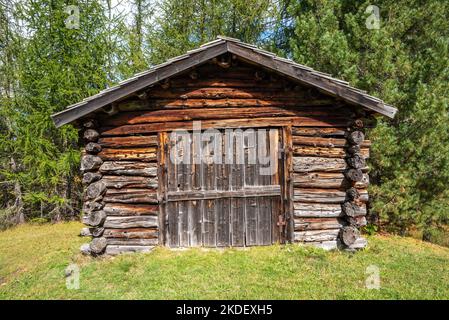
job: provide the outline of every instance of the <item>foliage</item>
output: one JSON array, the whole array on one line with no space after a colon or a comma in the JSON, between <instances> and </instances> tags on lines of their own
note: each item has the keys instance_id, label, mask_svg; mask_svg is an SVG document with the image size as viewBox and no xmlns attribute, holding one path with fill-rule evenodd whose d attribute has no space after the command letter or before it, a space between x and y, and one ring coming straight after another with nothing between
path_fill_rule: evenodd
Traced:
<instances>
[{"instance_id":1,"label":"foliage","mask_svg":"<svg viewBox=\"0 0 449 320\"><path fill-rule=\"evenodd\" d=\"M57 130L49 116L53 113L61 110L66 106L96 92L107 85L107 71L101 68L105 64L107 49L103 27L106 21L101 4L94 1L82 1L77 3L81 10L80 21L82 28L76 29L67 28L65 22L67 15L64 10L66 2L61 0L43 1L30 0L16 3L8 14L11 20L20 21L20 26L12 23L6 25L9 29L9 37L3 50L11 52L10 59L1 64L7 72L2 86L9 89L4 91L1 97L3 122L0 128L1 153L0 162L0 173L3 183L4 207L14 207L19 214L14 217L17 222L23 222L27 218L44 215L55 220L76 215L75 209L78 205L79 179L74 178L78 167L80 155L77 143L78 133L71 125Z\"/></svg>"},{"instance_id":2,"label":"foliage","mask_svg":"<svg viewBox=\"0 0 449 320\"><path fill-rule=\"evenodd\" d=\"M204 43L215 39L219 35L234 37L246 42L254 43L262 38L271 13L268 9L273 6L273 2L269 0L251 0L247 1L237 0L226 1L204 0L183 0L181 1L160 1L157 16L153 27L148 30L147 38L149 58L152 64L160 63L170 57L179 55Z\"/></svg>"},{"instance_id":3,"label":"foliage","mask_svg":"<svg viewBox=\"0 0 449 320\"><path fill-rule=\"evenodd\" d=\"M395 1L385 0L375 2L380 10L380 29L368 29L366 23L371 17L365 13L371 1L340 1L317 0L294 1L289 7L289 13L296 21L290 28L290 52L295 60L348 81L357 87L365 90L399 109L399 113L393 121L383 120L369 135L374 142L371 164L371 178L372 212L380 216L383 222L388 223L389 230L406 233L409 228L416 224L423 229L439 228L449 220L449 43L449 3L437 0L429 1L409 0Z\"/></svg>"},{"instance_id":4,"label":"foliage","mask_svg":"<svg viewBox=\"0 0 449 320\"><path fill-rule=\"evenodd\" d=\"M0 225L7 226L37 217L55 220L74 216L79 205L80 186L76 171L80 155L77 143L78 133L71 125L56 129L50 118L51 114L133 74L213 39L220 34L263 46L267 49L343 79L399 108L399 113L393 121L381 119L377 128L368 133L374 142L371 161L371 213L380 217L381 224L391 230L405 235L413 225L421 229L424 239L445 228L449 219L449 51L449 2L434 0L381 0L376 3L380 10L380 29L368 28L366 22L373 17L367 11L370 1L292 0L233 0L229 1L199 0L132 0L122 9L110 0L65 1L61 0L2 0L0 10ZM65 24L67 4L74 4L80 7L80 29L70 29Z\"/></svg>"},{"instance_id":5,"label":"foliage","mask_svg":"<svg viewBox=\"0 0 449 320\"><path fill-rule=\"evenodd\" d=\"M0 6L1 21L0 74L0 143L0 174L1 188L0 225L5 227L38 217L53 220L76 217L80 206L81 187L77 171L80 155L78 144L78 132L70 125L56 129L50 115L104 88L169 57L181 53L221 34L235 36L251 42L256 41L263 30L268 8L273 2L266 0L251 0L251 5L240 0L227 2L205 1L161 1L135 0L131 2L129 11L124 13L110 0L89 0L69 2L62 0L28 0L24 1L6 0L6 6ZM79 9L79 28L68 27L67 20L72 12L67 10L67 4L75 4Z\"/></svg>"}]
</instances>

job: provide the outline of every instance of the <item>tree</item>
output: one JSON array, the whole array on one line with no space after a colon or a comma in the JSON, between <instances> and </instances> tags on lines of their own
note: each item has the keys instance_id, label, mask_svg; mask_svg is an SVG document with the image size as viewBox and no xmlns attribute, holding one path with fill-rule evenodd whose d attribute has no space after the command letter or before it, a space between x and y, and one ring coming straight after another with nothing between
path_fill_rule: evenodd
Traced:
<instances>
[{"instance_id":1,"label":"tree","mask_svg":"<svg viewBox=\"0 0 449 320\"><path fill-rule=\"evenodd\" d=\"M24 211L22 187L18 179L8 179L11 174L15 175L18 171L18 167L17 160L14 153L7 152L13 143L9 138L9 133L12 129L12 123L10 119L10 115L14 99L17 89L17 75L18 65L16 53L20 51L20 42L19 29L17 23L17 17L12 7L11 1L1 1L0 6L0 107L0 177L1 203L3 204L0 208L0 226L7 226L17 223L21 223L25 220Z\"/></svg>"},{"instance_id":2,"label":"tree","mask_svg":"<svg viewBox=\"0 0 449 320\"><path fill-rule=\"evenodd\" d=\"M20 203L23 208L23 216L16 222L22 222L26 218L40 217L59 220L66 216L75 216L79 198L79 181L76 177L80 155L77 143L78 133L71 125L58 129L54 127L50 115L83 98L97 92L107 85L107 70L103 69L106 60L107 46L104 30L105 20L104 9L98 1L81 1L76 3L80 12L79 29L67 26L67 18L71 13L66 10L66 2L61 0L43 1L29 0L11 3L14 11L24 28L17 36L21 39L21 46L16 48L12 54L17 62L17 73L14 81L17 87L2 111L5 115L6 129L1 131L0 136L2 142L2 180L8 181L14 185L14 192L8 191L9 195L15 198L14 204Z\"/></svg>"},{"instance_id":3,"label":"tree","mask_svg":"<svg viewBox=\"0 0 449 320\"><path fill-rule=\"evenodd\" d=\"M79 133L70 125L56 129L50 119L50 115L144 69L149 65L164 61L171 56L180 54L202 43L213 39L219 34L237 37L250 42L256 42L263 37L266 21L270 19L266 9L275 4L268 0L250 0L250 3L239 0L224 2L206 0L202 1L166 1L135 0L123 10L120 5L109 0L85 0L73 2L71 7L65 0L8 0L7 6L1 6L2 41L0 67L1 95L0 146L0 172L2 196L2 211L12 224L35 218L58 220L76 216L81 192L77 171L80 154L77 142ZM152 15L157 8L157 16Z\"/></svg>"},{"instance_id":4,"label":"tree","mask_svg":"<svg viewBox=\"0 0 449 320\"><path fill-rule=\"evenodd\" d=\"M408 0L398 1L383 0L376 3L380 11L380 29L366 27L372 19L376 18L368 1L309 1L294 1L289 8L290 15L296 19L290 28L293 35L290 39L290 46L293 57L297 61L344 79L399 108L399 113L393 121L381 120L376 129L369 133L375 142L371 162L371 179L374 184L371 189L372 201L371 212L380 216L390 229L404 234L411 226L419 226L426 236L435 228L448 223L449 217L449 105L449 92L448 88L449 70L448 38L449 28L449 3L435 0L431 1Z\"/></svg>"},{"instance_id":5,"label":"tree","mask_svg":"<svg viewBox=\"0 0 449 320\"><path fill-rule=\"evenodd\" d=\"M149 27L147 36L148 60L153 64L161 63L168 58L179 55L204 43L215 39L219 35L234 37L246 42L257 43L263 38L266 25L270 19L270 13L268 9L274 2L269 0L250 0L246 1L238 0L227 1L205 0L198 1L188 0L166 0L158 3L158 15L154 19Z\"/></svg>"}]
</instances>

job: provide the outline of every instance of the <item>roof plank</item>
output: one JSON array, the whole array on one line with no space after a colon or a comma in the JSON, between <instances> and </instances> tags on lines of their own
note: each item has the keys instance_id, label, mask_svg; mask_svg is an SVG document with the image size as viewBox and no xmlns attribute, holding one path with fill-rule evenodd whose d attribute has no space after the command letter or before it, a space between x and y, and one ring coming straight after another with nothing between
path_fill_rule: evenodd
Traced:
<instances>
[{"instance_id":1,"label":"roof plank","mask_svg":"<svg viewBox=\"0 0 449 320\"><path fill-rule=\"evenodd\" d=\"M393 118L398 109L386 104L381 100L369 95L365 92L350 86L348 82L334 78L329 75L287 59L279 57L272 53L242 42L236 39L220 36L218 39L205 44L180 56L171 59L146 71L138 73L132 77L121 82L117 85L106 89L71 106L60 112L53 114L52 118L57 127L71 122L107 105L163 80L180 73L227 52L231 53L253 64L257 64L306 85L314 87L329 95L337 97L351 104L358 105L388 117Z\"/></svg>"},{"instance_id":2,"label":"roof plank","mask_svg":"<svg viewBox=\"0 0 449 320\"><path fill-rule=\"evenodd\" d=\"M57 127L64 125L84 116L100 108L116 101L157 82L177 74L213 58L227 52L227 48L225 43L217 43L217 45L191 55L189 58L177 61L165 67L160 68L139 77L133 81L117 85L114 90L110 90L114 87L107 88L108 92L104 94L101 92L80 104L76 104L58 113L51 115Z\"/></svg>"}]
</instances>

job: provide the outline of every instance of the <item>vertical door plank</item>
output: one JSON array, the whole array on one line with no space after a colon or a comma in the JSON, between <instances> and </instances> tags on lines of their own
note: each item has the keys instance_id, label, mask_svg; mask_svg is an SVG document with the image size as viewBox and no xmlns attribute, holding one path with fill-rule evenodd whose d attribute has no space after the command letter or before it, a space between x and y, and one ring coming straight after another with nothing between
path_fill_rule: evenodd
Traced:
<instances>
[{"instance_id":1,"label":"vertical door plank","mask_svg":"<svg viewBox=\"0 0 449 320\"><path fill-rule=\"evenodd\" d=\"M183 190L190 191L192 190L193 181L192 156L193 148L192 140L192 136L190 132L187 136L188 142L186 148L187 148L186 152L185 160L183 164L183 169L185 176L185 182ZM192 206L192 201L188 200L190 201L185 201L185 219L184 219L186 230L186 237L184 240L185 246L192 246L191 242L192 222L191 224Z\"/></svg>"},{"instance_id":2,"label":"vertical door plank","mask_svg":"<svg viewBox=\"0 0 449 320\"><path fill-rule=\"evenodd\" d=\"M286 241L293 242L294 229L293 206L293 158L292 154L293 150L292 134L292 130L291 126L283 128L283 144L285 152L284 153L284 159L283 163L284 167L283 178L284 189L283 200L285 225L283 239L281 239L281 243Z\"/></svg>"},{"instance_id":3,"label":"vertical door plank","mask_svg":"<svg viewBox=\"0 0 449 320\"><path fill-rule=\"evenodd\" d=\"M192 200L190 205L189 212L189 216L190 246L202 246L202 204L201 200ZM200 163L201 159L200 136L192 134L192 162L191 166L192 170L192 184L191 186L192 190L197 190L197 191L202 189L201 170L201 165Z\"/></svg>"},{"instance_id":4,"label":"vertical door plank","mask_svg":"<svg viewBox=\"0 0 449 320\"><path fill-rule=\"evenodd\" d=\"M272 197L270 198L272 214L271 216L272 220L271 229L271 235L272 235L271 239L271 243L280 243L280 238L279 227L277 224L279 215L281 214L281 197L279 196L275 196L277 197Z\"/></svg>"},{"instance_id":5,"label":"vertical door plank","mask_svg":"<svg viewBox=\"0 0 449 320\"><path fill-rule=\"evenodd\" d=\"M241 190L244 185L245 179L244 174L245 168L244 159L245 161L244 152L244 145L243 136L232 133L229 143L232 145L233 154L232 159L232 164L229 164L230 168L230 190ZM232 246L245 246L245 198L231 198L231 228Z\"/></svg>"},{"instance_id":6,"label":"vertical door plank","mask_svg":"<svg viewBox=\"0 0 449 320\"><path fill-rule=\"evenodd\" d=\"M218 199L214 199L215 215L214 219L215 223L215 232L216 246L221 246L219 240L223 231L223 225L222 227L223 219L223 199L216 198ZM214 136L214 144L213 150L211 153L213 156L213 162L215 177L215 190L223 190L223 182L222 169L221 164L217 162L215 151L216 151L215 147L222 149L222 145L218 146L219 142L215 139L218 138Z\"/></svg>"},{"instance_id":7,"label":"vertical door plank","mask_svg":"<svg viewBox=\"0 0 449 320\"><path fill-rule=\"evenodd\" d=\"M270 142L270 155L271 159L275 162L273 166L274 166L275 170L274 170L272 175L271 176L271 184L275 185L279 185L279 149L280 139L279 130L277 129L271 129L270 132L269 136Z\"/></svg>"},{"instance_id":8,"label":"vertical door plank","mask_svg":"<svg viewBox=\"0 0 449 320\"><path fill-rule=\"evenodd\" d=\"M178 140L177 148L178 156L179 156L178 161L176 165L177 175L177 191L181 191L188 190L188 172L186 172L186 165L183 160L185 155L189 152L186 148L185 144ZM178 222L179 242L179 246L183 247L187 247L189 245L188 238L188 201L177 201L178 211ZM185 139L185 136L182 138Z\"/></svg>"},{"instance_id":9,"label":"vertical door plank","mask_svg":"<svg viewBox=\"0 0 449 320\"><path fill-rule=\"evenodd\" d=\"M178 210L176 202L167 202L168 228L168 241L170 247L179 247L178 219ZM176 170L177 168L171 157L171 153L177 152L176 147L175 141L173 141L173 135L170 135L168 143L167 154L168 187L168 191L177 191L177 174Z\"/></svg>"},{"instance_id":10,"label":"vertical door plank","mask_svg":"<svg viewBox=\"0 0 449 320\"><path fill-rule=\"evenodd\" d=\"M259 197L259 211L258 216L257 239L257 244L262 245L266 245L271 244L271 224L272 216L271 205L271 201L269 197ZM271 156L270 149L270 130L265 131L267 132L261 131L265 134L258 134L258 142L257 147L260 157L257 158L260 162L262 156L265 158ZM271 170L270 168L272 159L267 162L269 163L260 164L258 167L259 185L263 186L267 185L271 185Z\"/></svg>"},{"instance_id":11,"label":"vertical door plank","mask_svg":"<svg viewBox=\"0 0 449 320\"><path fill-rule=\"evenodd\" d=\"M167 160L166 156L167 142L167 132L159 132L158 135L158 174L158 191L159 213L158 222L159 220L159 244L168 245L166 236L167 228L168 221L166 215L167 210L166 205L166 191L168 187L167 184L167 179L166 175L167 171Z\"/></svg>"},{"instance_id":12,"label":"vertical door plank","mask_svg":"<svg viewBox=\"0 0 449 320\"><path fill-rule=\"evenodd\" d=\"M230 237L230 198L223 198L221 199L217 199L217 239L217 246L231 246ZM225 191L229 190L229 166L225 162L227 154L227 151L225 147L225 138L223 133L222 135L221 148L222 152L221 163L217 165L218 172L217 173L217 184L218 190L222 190Z\"/></svg>"},{"instance_id":13,"label":"vertical door plank","mask_svg":"<svg viewBox=\"0 0 449 320\"><path fill-rule=\"evenodd\" d=\"M257 149L256 150L257 140L257 135L254 135L245 135L244 141L245 145L245 186L257 186L258 181L256 171L257 165L253 162L257 162L257 153L255 158L254 153ZM257 245L257 224L258 202L258 197L247 197L245 206L246 234L246 243L248 246Z\"/></svg>"},{"instance_id":14,"label":"vertical door plank","mask_svg":"<svg viewBox=\"0 0 449 320\"><path fill-rule=\"evenodd\" d=\"M203 245L205 246L212 247L216 246L215 218L215 199L210 200L204 200L203 217ZM209 144L205 144L207 145L202 149L206 152L206 157L202 159L207 161L202 163L203 179L203 183L205 187L205 190L215 190L216 186L215 171L213 160L212 162L210 158L212 150L210 148Z\"/></svg>"},{"instance_id":15,"label":"vertical door plank","mask_svg":"<svg viewBox=\"0 0 449 320\"><path fill-rule=\"evenodd\" d=\"M280 181L279 176L281 172L281 169L279 165L279 161L280 151L279 147L281 142L282 135L279 134L279 129L275 129L277 130L270 131L270 156L275 162L274 166L275 170L271 176L271 185L280 185ZM272 225L271 223L272 235L272 243L279 242L279 229L277 224L279 215L283 214L280 207L281 201L281 197L277 196L278 197L271 197L270 202L271 200L272 219L271 217Z\"/></svg>"}]
</instances>

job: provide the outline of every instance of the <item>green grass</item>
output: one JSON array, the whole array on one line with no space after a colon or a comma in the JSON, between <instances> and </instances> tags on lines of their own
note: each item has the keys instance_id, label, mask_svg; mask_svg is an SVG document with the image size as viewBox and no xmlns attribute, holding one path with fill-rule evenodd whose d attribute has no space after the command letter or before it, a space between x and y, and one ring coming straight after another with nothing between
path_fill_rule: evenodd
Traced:
<instances>
[{"instance_id":1,"label":"green grass","mask_svg":"<svg viewBox=\"0 0 449 320\"><path fill-rule=\"evenodd\" d=\"M445 225L447 226L444 226L439 229L434 229L430 231L430 237L429 242L440 245L441 246L449 247L449 226ZM423 238L423 234L421 230L414 228L412 228L412 229L408 231L408 235L416 239L421 239Z\"/></svg>"},{"instance_id":2,"label":"green grass","mask_svg":"<svg viewBox=\"0 0 449 320\"><path fill-rule=\"evenodd\" d=\"M0 233L0 299L226 299L449 299L449 249L409 238L377 236L369 238L369 246L366 250L353 254L342 252L328 252L296 245L261 247L244 250L229 249L225 250L206 250L196 249L177 251L159 248L150 253L95 259L78 254L79 246L87 240L77 237L82 224L76 223L37 226L25 225ZM81 269L79 290L66 289L65 268L72 263L77 263ZM373 264L380 268L381 289L371 291L365 287L366 268Z\"/></svg>"}]
</instances>

